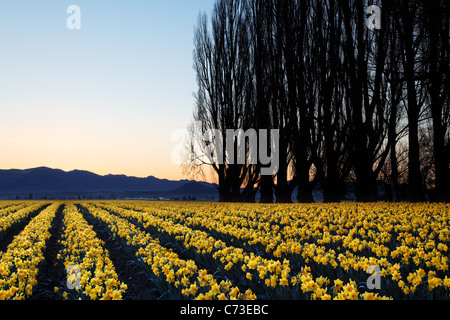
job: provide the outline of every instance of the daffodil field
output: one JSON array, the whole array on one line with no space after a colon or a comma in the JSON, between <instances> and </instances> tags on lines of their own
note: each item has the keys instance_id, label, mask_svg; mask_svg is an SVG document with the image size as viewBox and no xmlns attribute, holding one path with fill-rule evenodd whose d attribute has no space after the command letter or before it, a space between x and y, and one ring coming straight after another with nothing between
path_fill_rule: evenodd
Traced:
<instances>
[{"instance_id":1,"label":"daffodil field","mask_svg":"<svg viewBox=\"0 0 450 320\"><path fill-rule=\"evenodd\" d=\"M449 245L450 241L450 204L366 203L302 204L235 204L188 202L114 201L0 201L0 300L27 299L83 300L176 299L298 300L303 299L323 300L422 299L450 299Z\"/></svg>"}]
</instances>

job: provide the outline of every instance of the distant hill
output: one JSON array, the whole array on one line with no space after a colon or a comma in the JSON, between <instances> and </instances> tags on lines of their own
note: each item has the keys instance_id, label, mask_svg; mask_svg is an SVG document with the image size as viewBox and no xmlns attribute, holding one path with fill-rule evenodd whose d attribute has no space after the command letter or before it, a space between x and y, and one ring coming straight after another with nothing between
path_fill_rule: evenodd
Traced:
<instances>
[{"instance_id":1,"label":"distant hill","mask_svg":"<svg viewBox=\"0 0 450 320\"><path fill-rule=\"evenodd\" d=\"M189 193L198 194L205 192L209 195L213 192L217 193L215 185L203 182L184 180L176 181L161 179L151 176L145 178L131 177L123 175L107 175L103 176L87 171L76 170L68 172L62 170L43 167L23 170L12 169L10 170L0 170L0 193L7 194L42 193L84 193L107 192L121 193L127 192L163 193L165 194L181 196L188 195Z\"/></svg>"}]
</instances>

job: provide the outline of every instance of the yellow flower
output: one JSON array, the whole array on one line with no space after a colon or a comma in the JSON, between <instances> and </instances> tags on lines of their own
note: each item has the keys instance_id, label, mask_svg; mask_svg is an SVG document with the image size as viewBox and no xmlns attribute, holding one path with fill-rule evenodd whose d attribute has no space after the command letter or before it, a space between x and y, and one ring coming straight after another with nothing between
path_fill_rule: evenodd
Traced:
<instances>
[{"instance_id":1,"label":"yellow flower","mask_svg":"<svg viewBox=\"0 0 450 320\"><path fill-rule=\"evenodd\" d=\"M318 285L312 280L308 281L305 285L305 291L315 291L318 287Z\"/></svg>"},{"instance_id":2,"label":"yellow flower","mask_svg":"<svg viewBox=\"0 0 450 320\"><path fill-rule=\"evenodd\" d=\"M428 280L429 290L430 292L435 288L441 285L442 283L442 279L435 277L433 278L432 278Z\"/></svg>"},{"instance_id":3,"label":"yellow flower","mask_svg":"<svg viewBox=\"0 0 450 320\"><path fill-rule=\"evenodd\" d=\"M448 289L450 288L450 278L449 278L446 276L443 281L443 284L447 290Z\"/></svg>"},{"instance_id":4,"label":"yellow flower","mask_svg":"<svg viewBox=\"0 0 450 320\"><path fill-rule=\"evenodd\" d=\"M374 300L374 294L370 292L366 292L363 294L362 295L363 300Z\"/></svg>"},{"instance_id":5,"label":"yellow flower","mask_svg":"<svg viewBox=\"0 0 450 320\"><path fill-rule=\"evenodd\" d=\"M204 300L212 300L213 295L212 294L211 292L208 292L204 294Z\"/></svg>"},{"instance_id":6,"label":"yellow flower","mask_svg":"<svg viewBox=\"0 0 450 320\"><path fill-rule=\"evenodd\" d=\"M14 286L12 286L9 291L10 291L10 294L13 295L18 291L18 288Z\"/></svg>"},{"instance_id":7,"label":"yellow flower","mask_svg":"<svg viewBox=\"0 0 450 320\"><path fill-rule=\"evenodd\" d=\"M216 283L214 283L211 287L211 292L215 295L217 295L219 293L220 289L219 285Z\"/></svg>"},{"instance_id":8,"label":"yellow flower","mask_svg":"<svg viewBox=\"0 0 450 320\"><path fill-rule=\"evenodd\" d=\"M189 279L187 277L183 276L182 280L181 278L181 284L182 282L183 286L187 287L189 284Z\"/></svg>"},{"instance_id":9,"label":"yellow flower","mask_svg":"<svg viewBox=\"0 0 450 320\"><path fill-rule=\"evenodd\" d=\"M270 286L274 288L275 287L277 283L278 277L277 275L272 275L270 278Z\"/></svg>"},{"instance_id":10,"label":"yellow flower","mask_svg":"<svg viewBox=\"0 0 450 320\"><path fill-rule=\"evenodd\" d=\"M281 278L280 281L280 285L283 286L288 286L289 283L287 279L285 278Z\"/></svg>"},{"instance_id":11,"label":"yellow flower","mask_svg":"<svg viewBox=\"0 0 450 320\"><path fill-rule=\"evenodd\" d=\"M324 289L320 288L318 288L318 289L314 291L313 296L314 294L314 299L321 298L322 298L322 296L327 292Z\"/></svg>"},{"instance_id":12,"label":"yellow flower","mask_svg":"<svg viewBox=\"0 0 450 320\"><path fill-rule=\"evenodd\" d=\"M412 281L412 284L416 286L420 284L422 280L423 279L419 276L415 277L414 278Z\"/></svg>"},{"instance_id":13,"label":"yellow flower","mask_svg":"<svg viewBox=\"0 0 450 320\"><path fill-rule=\"evenodd\" d=\"M256 259L255 260L254 258L250 260L247 264L250 269L255 269L257 265L257 263L258 263Z\"/></svg>"},{"instance_id":14,"label":"yellow flower","mask_svg":"<svg viewBox=\"0 0 450 320\"><path fill-rule=\"evenodd\" d=\"M190 294L189 290L185 289L182 289L181 293L186 296L189 296Z\"/></svg>"},{"instance_id":15,"label":"yellow flower","mask_svg":"<svg viewBox=\"0 0 450 320\"><path fill-rule=\"evenodd\" d=\"M219 295L218 298L220 300L227 300L226 296L223 294L223 293Z\"/></svg>"},{"instance_id":16,"label":"yellow flower","mask_svg":"<svg viewBox=\"0 0 450 320\"><path fill-rule=\"evenodd\" d=\"M120 291L117 290L113 291L113 292L111 296L113 300L121 300L122 298L122 293Z\"/></svg>"},{"instance_id":17,"label":"yellow flower","mask_svg":"<svg viewBox=\"0 0 450 320\"><path fill-rule=\"evenodd\" d=\"M233 297L237 297L239 294L239 289L238 287L234 287L230 292L230 296Z\"/></svg>"},{"instance_id":18,"label":"yellow flower","mask_svg":"<svg viewBox=\"0 0 450 320\"><path fill-rule=\"evenodd\" d=\"M175 276L174 271L172 270L170 270L166 276L166 281L170 283L170 282L174 282Z\"/></svg>"},{"instance_id":19,"label":"yellow flower","mask_svg":"<svg viewBox=\"0 0 450 320\"><path fill-rule=\"evenodd\" d=\"M351 300L357 300L358 298L358 292L356 291L352 291L348 293L348 298Z\"/></svg>"},{"instance_id":20,"label":"yellow flower","mask_svg":"<svg viewBox=\"0 0 450 320\"><path fill-rule=\"evenodd\" d=\"M339 279L335 279L337 280L334 280L334 284L336 292L339 292L343 285L343 281Z\"/></svg>"},{"instance_id":21,"label":"yellow flower","mask_svg":"<svg viewBox=\"0 0 450 320\"><path fill-rule=\"evenodd\" d=\"M189 289L190 293L193 295L195 295L196 291L197 293L198 288L196 284L191 284L190 288Z\"/></svg>"},{"instance_id":22,"label":"yellow flower","mask_svg":"<svg viewBox=\"0 0 450 320\"><path fill-rule=\"evenodd\" d=\"M417 271L417 275L420 277L424 277L426 274L426 272L422 269L418 269Z\"/></svg>"},{"instance_id":23,"label":"yellow flower","mask_svg":"<svg viewBox=\"0 0 450 320\"><path fill-rule=\"evenodd\" d=\"M392 279L398 281L400 278L401 280L401 274L399 272L395 271L394 272L392 275Z\"/></svg>"}]
</instances>

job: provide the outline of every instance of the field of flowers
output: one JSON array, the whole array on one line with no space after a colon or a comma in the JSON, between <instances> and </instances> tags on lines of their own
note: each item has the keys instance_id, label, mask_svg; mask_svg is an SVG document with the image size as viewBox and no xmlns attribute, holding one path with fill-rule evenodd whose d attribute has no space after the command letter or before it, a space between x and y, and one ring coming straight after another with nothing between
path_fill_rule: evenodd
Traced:
<instances>
[{"instance_id":1,"label":"field of flowers","mask_svg":"<svg viewBox=\"0 0 450 320\"><path fill-rule=\"evenodd\" d=\"M0 300L19 299L119 300L126 299L234 299L243 300L266 299L361 300L384 299L450 299L449 245L450 241L450 204L360 203L318 204L230 204L190 202L110 201L21 201L0 201Z\"/></svg>"}]
</instances>

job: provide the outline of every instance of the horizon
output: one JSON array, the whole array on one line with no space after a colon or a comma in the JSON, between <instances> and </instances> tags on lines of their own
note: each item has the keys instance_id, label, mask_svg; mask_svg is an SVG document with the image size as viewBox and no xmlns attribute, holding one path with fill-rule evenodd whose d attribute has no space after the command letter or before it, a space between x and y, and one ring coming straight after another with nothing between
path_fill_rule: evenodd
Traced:
<instances>
[{"instance_id":1,"label":"horizon","mask_svg":"<svg viewBox=\"0 0 450 320\"><path fill-rule=\"evenodd\" d=\"M0 40L4 49L0 54L0 82L3 92L0 102L3 117L0 129L0 167L24 169L43 166L69 171L79 168L101 175L116 174L139 177L153 176L161 179L178 180L187 179L180 165L172 162L172 150L178 143L172 140L172 132L187 127L192 118L196 80L192 62L194 28L200 11L210 14L215 0L173 1L86 1L22 0L0 4ZM80 30L67 28L71 15L68 10L72 4L80 8Z\"/></svg>"},{"instance_id":2,"label":"horizon","mask_svg":"<svg viewBox=\"0 0 450 320\"><path fill-rule=\"evenodd\" d=\"M196 179L193 180L188 178L183 178L174 180L165 178L160 178L153 175L145 176L136 176L118 173L114 173L100 174L96 172L90 170L82 169L76 169L66 170L64 169L45 166L36 166L38 167L22 168L10 168L4 169L6 168L0 168L0 171L7 171L14 170L23 171L41 169L58 170L62 171L66 173L75 172L88 172L102 177L109 176L125 176L131 178L137 178L141 179L152 178L156 178L160 180L179 181L198 182L205 182L205 181ZM214 184L210 182L207 181L206 182Z\"/></svg>"}]
</instances>

